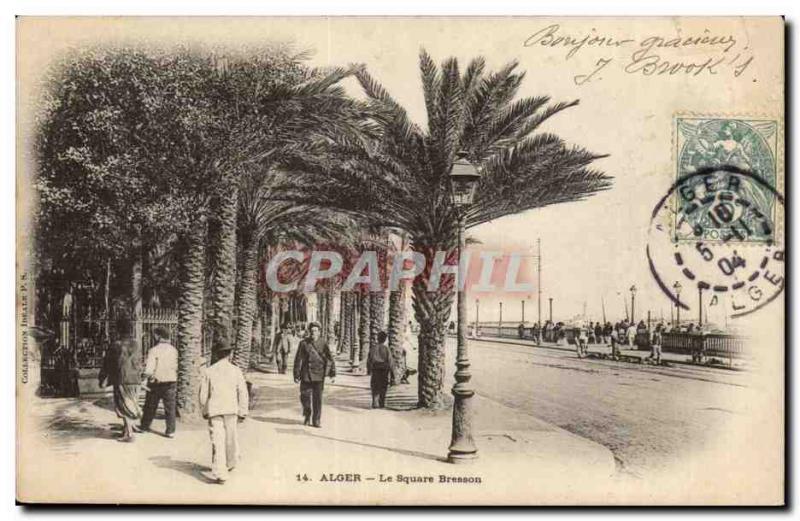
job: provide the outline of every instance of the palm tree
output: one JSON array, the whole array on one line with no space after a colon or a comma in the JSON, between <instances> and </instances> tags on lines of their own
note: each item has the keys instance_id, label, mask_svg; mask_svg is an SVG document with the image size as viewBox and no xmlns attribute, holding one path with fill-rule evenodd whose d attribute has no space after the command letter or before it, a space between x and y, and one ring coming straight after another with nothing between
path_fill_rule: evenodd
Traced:
<instances>
[{"instance_id":1,"label":"palm tree","mask_svg":"<svg viewBox=\"0 0 800 521\"><path fill-rule=\"evenodd\" d=\"M454 296L453 278L432 292L427 289L427 278L435 251L451 251L451 260L455 250L457 214L451 199L450 173L456 155L463 155L482 172L474 203L466 214L466 227L473 227L503 216L559 203L578 201L610 187L610 178L589 165L602 156L566 142L555 134L539 131L543 123L560 112L578 105L578 101L551 104L548 95L515 99L525 75L513 61L495 72L487 72L484 57L474 58L462 73L456 58L448 58L438 67L423 49L419 61L427 118L427 130L412 122L406 110L363 68L356 75L371 105L375 121L381 132L380 142L369 148L342 147L328 151L331 157L325 163L297 165L309 179L303 186L313 185L316 191L298 199L372 215L381 225L405 230L410 236L412 250L421 253L427 259L426 271L412 284L413 308L419 327L419 406L431 408L443 407L444 335Z\"/></svg>"},{"instance_id":2,"label":"palm tree","mask_svg":"<svg viewBox=\"0 0 800 521\"><path fill-rule=\"evenodd\" d=\"M402 345L405 320L406 286L406 281L402 281L397 289L390 289L389 294L388 335L389 348L393 358L392 363L392 369L395 382L399 382L405 371L405 360L403 356L403 352L404 346ZM401 253L406 249L406 239L405 234L401 234L398 252Z\"/></svg>"},{"instance_id":3,"label":"palm tree","mask_svg":"<svg viewBox=\"0 0 800 521\"><path fill-rule=\"evenodd\" d=\"M212 201L214 221L211 245L212 284L210 318L215 334L215 344L221 331L230 331L236 302L237 214L243 179L253 171L266 172L293 154L312 153L319 139L337 142L358 141L363 135L365 118L362 103L348 98L337 84L354 73L355 68L311 69L302 65L307 56L303 53L291 53L290 49L278 47L258 55L214 57L212 61L219 73L216 96L221 132L237 138L240 149L235 167L219 171L218 189ZM252 266L256 259L244 257Z\"/></svg>"},{"instance_id":4,"label":"palm tree","mask_svg":"<svg viewBox=\"0 0 800 521\"><path fill-rule=\"evenodd\" d=\"M357 368L357 357L358 357L356 328L357 318L357 293L350 291L346 292L342 291L340 304L342 313L341 325L343 350L349 355L351 369Z\"/></svg>"},{"instance_id":5,"label":"palm tree","mask_svg":"<svg viewBox=\"0 0 800 521\"><path fill-rule=\"evenodd\" d=\"M371 295L368 291L364 290L357 294L358 302L358 351L357 362L360 368L366 359L369 348L371 336L371 330L370 332L371 323L370 319L371 307L370 303Z\"/></svg>"},{"instance_id":6,"label":"palm tree","mask_svg":"<svg viewBox=\"0 0 800 521\"><path fill-rule=\"evenodd\" d=\"M178 363L178 407L188 416L197 416L199 412L196 400L199 388L203 342L203 306L204 300L206 257L206 221L202 215L195 228L188 233L185 239L185 251L183 276L178 306L178 345L180 352Z\"/></svg>"},{"instance_id":7,"label":"palm tree","mask_svg":"<svg viewBox=\"0 0 800 521\"><path fill-rule=\"evenodd\" d=\"M246 178L241 191L239 230L242 261L237 283L236 300L237 325L235 344L235 362L244 370L249 368L252 339L251 331L255 316L258 273L258 252L263 242L274 244L278 241L290 241L311 246L341 238L347 234L352 225L347 218L324 209L291 204L273 200L272 186L283 182L283 174L277 172L272 174L259 172Z\"/></svg>"}]
</instances>

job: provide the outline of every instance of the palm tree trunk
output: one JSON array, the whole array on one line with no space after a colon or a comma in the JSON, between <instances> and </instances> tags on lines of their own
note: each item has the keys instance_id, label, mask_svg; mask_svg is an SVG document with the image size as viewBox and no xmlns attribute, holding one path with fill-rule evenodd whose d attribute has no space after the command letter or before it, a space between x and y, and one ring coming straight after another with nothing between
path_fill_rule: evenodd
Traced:
<instances>
[{"instance_id":1,"label":"palm tree trunk","mask_svg":"<svg viewBox=\"0 0 800 521\"><path fill-rule=\"evenodd\" d=\"M324 306L323 311L324 330L326 339L329 344L333 342L334 337L333 308L334 298L332 289L328 289L323 295Z\"/></svg>"},{"instance_id":2,"label":"palm tree trunk","mask_svg":"<svg viewBox=\"0 0 800 521\"><path fill-rule=\"evenodd\" d=\"M109 256L106 260L106 272L104 288L104 315L105 319L104 324L104 339L106 343L110 342L110 324L111 320L110 311L110 292L111 270L111 259Z\"/></svg>"},{"instance_id":3,"label":"palm tree trunk","mask_svg":"<svg viewBox=\"0 0 800 521\"><path fill-rule=\"evenodd\" d=\"M340 294L340 309L341 313L340 326L340 336L342 347L342 351L348 354L350 360L351 368L356 367L357 351L354 347L355 345L353 335L353 323L355 319L355 309L354 302L355 294L351 292L346 292L342 291Z\"/></svg>"},{"instance_id":4,"label":"palm tree trunk","mask_svg":"<svg viewBox=\"0 0 800 521\"><path fill-rule=\"evenodd\" d=\"M273 360L274 354L272 350L277 333L278 330L281 324L281 305L280 298L274 294L271 294L269 301L270 331L269 344L265 350L268 354L267 358L270 362Z\"/></svg>"},{"instance_id":5,"label":"palm tree trunk","mask_svg":"<svg viewBox=\"0 0 800 521\"><path fill-rule=\"evenodd\" d=\"M350 353L351 363L351 368L355 369L359 363L359 340L358 336L359 316L358 295L353 292L348 294L347 308L348 310L348 348Z\"/></svg>"},{"instance_id":6,"label":"palm tree trunk","mask_svg":"<svg viewBox=\"0 0 800 521\"><path fill-rule=\"evenodd\" d=\"M346 343L345 338L347 334L346 331L345 313L346 311L345 307L346 297L344 292L340 292L339 297L339 303L340 301L338 318L339 322L339 334L337 338L337 351L341 353L345 350Z\"/></svg>"},{"instance_id":7,"label":"palm tree trunk","mask_svg":"<svg viewBox=\"0 0 800 521\"><path fill-rule=\"evenodd\" d=\"M131 292L131 297L133 325L133 337L136 346L137 352L144 356L143 349L143 328L142 324L143 302L143 249L141 237L137 236L134 242L134 256L132 268Z\"/></svg>"},{"instance_id":8,"label":"palm tree trunk","mask_svg":"<svg viewBox=\"0 0 800 521\"><path fill-rule=\"evenodd\" d=\"M390 351L392 355L392 371L395 383L399 383L405 371L405 361L403 355L403 351L404 347L402 343L405 317L405 284L401 284L399 288L394 291L390 291L389 298L389 310L388 339Z\"/></svg>"},{"instance_id":9,"label":"palm tree trunk","mask_svg":"<svg viewBox=\"0 0 800 521\"><path fill-rule=\"evenodd\" d=\"M371 353L375 349L378 344L378 332L385 330L385 298L383 290L376 292L372 292L370 296L370 341L369 348Z\"/></svg>"},{"instance_id":10,"label":"palm tree trunk","mask_svg":"<svg viewBox=\"0 0 800 521\"><path fill-rule=\"evenodd\" d=\"M358 309L357 293L350 293L348 297L349 321L348 329L349 339L349 345L348 347L351 354L351 367L354 368L358 365Z\"/></svg>"},{"instance_id":11,"label":"palm tree trunk","mask_svg":"<svg viewBox=\"0 0 800 521\"><path fill-rule=\"evenodd\" d=\"M427 292L427 280L418 279L413 285L414 307L415 317L420 327L418 339L419 350L418 355L418 391L419 407L434 409L444 408L447 404L443 387L445 356L444 345L446 326L453 300L453 288L444 285L437 291Z\"/></svg>"},{"instance_id":12,"label":"palm tree trunk","mask_svg":"<svg viewBox=\"0 0 800 521\"><path fill-rule=\"evenodd\" d=\"M366 292L359 294L359 324L358 328L359 342L359 349L358 360L360 366L366 360L371 336L370 331L370 294Z\"/></svg>"},{"instance_id":13,"label":"palm tree trunk","mask_svg":"<svg viewBox=\"0 0 800 521\"><path fill-rule=\"evenodd\" d=\"M214 349L223 343L232 341L232 320L234 313L237 253L236 238L238 199L238 188L233 179L224 184L226 188L219 196L216 210L219 218L219 226L213 240L213 253L214 279L212 290L211 314L210 318L214 334Z\"/></svg>"},{"instance_id":14,"label":"palm tree trunk","mask_svg":"<svg viewBox=\"0 0 800 521\"><path fill-rule=\"evenodd\" d=\"M237 323L234 362L243 371L249 370L252 344L252 331L256 308L258 256L258 238L251 238L244 246L242 268L239 278L236 296Z\"/></svg>"},{"instance_id":15,"label":"palm tree trunk","mask_svg":"<svg viewBox=\"0 0 800 521\"><path fill-rule=\"evenodd\" d=\"M184 417L197 417L200 413L197 401L200 377L203 335L203 307L205 283L206 233L206 222L202 218L200 223L189 233L184 262L184 269L181 292L178 305L178 343L179 354L178 373L178 405Z\"/></svg>"}]
</instances>

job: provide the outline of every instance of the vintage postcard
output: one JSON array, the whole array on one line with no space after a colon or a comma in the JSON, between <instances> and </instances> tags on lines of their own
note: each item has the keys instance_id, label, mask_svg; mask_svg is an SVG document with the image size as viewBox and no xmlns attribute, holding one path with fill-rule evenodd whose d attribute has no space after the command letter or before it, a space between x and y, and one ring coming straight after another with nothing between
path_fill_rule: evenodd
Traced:
<instances>
[{"instance_id":1,"label":"vintage postcard","mask_svg":"<svg viewBox=\"0 0 800 521\"><path fill-rule=\"evenodd\" d=\"M17 380L17 500L26 503L322 505L782 505L784 497L785 276L784 21L779 17L559 18L531 17L141 17L19 17L17 21Z\"/></svg>"}]
</instances>

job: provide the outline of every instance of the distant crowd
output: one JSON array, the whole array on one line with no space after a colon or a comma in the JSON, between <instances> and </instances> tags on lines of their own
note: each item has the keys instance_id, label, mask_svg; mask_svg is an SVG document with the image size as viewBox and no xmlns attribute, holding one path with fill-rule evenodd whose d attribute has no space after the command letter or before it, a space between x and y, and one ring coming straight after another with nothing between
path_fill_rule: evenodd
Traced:
<instances>
[{"instance_id":1,"label":"distant crowd","mask_svg":"<svg viewBox=\"0 0 800 521\"><path fill-rule=\"evenodd\" d=\"M663 343L663 335L670 333L684 333L702 335L708 332L702 327L691 323L678 325L657 321L649 326L643 319L637 323L625 319L615 323L594 321L577 325L573 325L547 320L542 326L537 322L530 327L520 324L516 327L519 339L530 339L538 344L545 343L564 344L574 342L579 357L588 356L588 345L603 345L611 348L611 357L617 359L621 357L621 350L624 345L630 348L644 347L651 349L651 359L657 363L661 363L661 350ZM703 342L697 342L697 348L692 351L692 361L699 363L703 363ZM474 322L468 334L472 337L477 337L481 334Z\"/></svg>"}]
</instances>

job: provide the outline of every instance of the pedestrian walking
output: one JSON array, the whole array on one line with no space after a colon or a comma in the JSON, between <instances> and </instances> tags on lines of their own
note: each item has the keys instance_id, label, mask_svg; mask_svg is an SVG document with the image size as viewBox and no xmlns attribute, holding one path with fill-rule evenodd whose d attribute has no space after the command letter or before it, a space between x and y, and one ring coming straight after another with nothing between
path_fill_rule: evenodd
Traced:
<instances>
[{"instance_id":1,"label":"pedestrian walking","mask_svg":"<svg viewBox=\"0 0 800 521\"><path fill-rule=\"evenodd\" d=\"M551 321L547 320L545 323L543 330L543 341L550 342L552 342L552 330L553 326Z\"/></svg>"},{"instance_id":2,"label":"pedestrian walking","mask_svg":"<svg viewBox=\"0 0 800 521\"><path fill-rule=\"evenodd\" d=\"M387 335L385 331L379 331L377 337L378 342L374 349L370 350L367 361L367 365L371 376L370 383L372 398L372 408L384 408L391 367L391 354L386 343Z\"/></svg>"},{"instance_id":3,"label":"pedestrian walking","mask_svg":"<svg viewBox=\"0 0 800 521\"><path fill-rule=\"evenodd\" d=\"M98 377L98 383L101 388L107 385L113 386L113 402L116 415L123 421L123 429L118 441L125 442L134 442L133 427L135 421L141 419L142 413L138 400L139 392L142 382L141 377L142 373L139 354L136 344L130 337L130 320L119 321L116 327L117 331L121 338L113 343L105 354L102 367Z\"/></svg>"},{"instance_id":4,"label":"pedestrian walking","mask_svg":"<svg viewBox=\"0 0 800 521\"><path fill-rule=\"evenodd\" d=\"M163 402L166 420L166 427L165 436L173 439L176 429L176 391L178 352L169 342L169 332L164 328L160 326L154 329L153 336L156 343L148 352L144 374L146 379L147 391L141 423L138 427L134 426L134 431L145 432L149 431L157 409L160 402Z\"/></svg>"},{"instance_id":5,"label":"pedestrian walking","mask_svg":"<svg viewBox=\"0 0 800 521\"><path fill-rule=\"evenodd\" d=\"M636 331L636 327L632 322L631 325L627 327L627 332L626 330L628 344L631 348L635 347L635 341L637 330Z\"/></svg>"},{"instance_id":6,"label":"pedestrian walking","mask_svg":"<svg viewBox=\"0 0 800 521\"><path fill-rule=\"evenodd\" d=\"M663 324L659 323L654 330L651 335L650 341L651 345L651 358L655 361L656 365L661 363L662 348L663 334L662 336L663 328Z\"/></svg>"},{"instance_id":7,"label":"pedestrian walking","mask_svg":"<svg viewBox=\"0 0 800 521\"><path fill-rule=\"evenodd\" d=\"M610 343L610 339L612 331L614 330L614 326L609 322L606 322L605 326L603 328L603 343L607 345Z\"/></svg>"},{"instance_id":8,"label":"pedestrian walking","mask_svg":"<svg viewBox=\"0 0 800 521\"><path fill-rule=\"evenodd\" d=\"M603 326L599 321L595 324L594 331L595 343L601 344L605 344L603 337Z\"/></svg>"},{"instance_id":9,"label":"pedestrian walking","mask_svg":"<svg viewBox=\"0 0 800 521\"><path fill-rule=\"evenodd\" d=\"M588 354L587 348L588 338L588 331L586 326L580 325L577 330L576 341L578 358L582 358Z\"/></svg>"},{"instance_id":10,"label":"pedestrian walking","mask_svg":"<svg viewBox=\"0 0 800 521\"><path fill-rule=\"evenodd\" d=\"M609 337L610 337L611 353L612 358L616 360L620 357L620 353L619 342L620 339L619 334L619 328L612 327Z\"/></svg>"},{"instance_id":11,"label":"pedestrian walking","mask_svg":"<svg viewBox=\"0 0 800 521\"><path fill-rule=\"evenodd\" d=\"M242 371L231 361L233 349L229 344L217 348L217 361L203 372L199 393L199 401L203 416L208 422L212 450L210 479L217 483L224 483L228 478L229 472L235 468L240 458L238 440L237 423L244 420L249 410L249 393Z\"/></svg>"},{"instance_id":12,"label":"pedestrian walking","mask_svg":"<svg viewBox=\"0 0 800 521\"><path fill-rule=\"evenodd\" d=\"M687 333L691 333L692 357L692 363L704 364L705 348L704 333L702 328L699 326L695 327L694 324L690 324Z\"/></svg>"},{"instance_id":13,"label":"pedestrian walking","mask_svg":"<svg viewBox=\"0 0 800 521\"><path fill-rule=\"evenodd\" d=\"M309 337L301 341L296 353L294 363L294 381L300 384L300 397L305 426L310 424L314 427L321 427L322 398L325 377L329 376L333 383L335 376L335 363L329 347L325 341L320 338L321 326L316 322L312 322L309 326Z\"/></svg>"},{"instance_id":14,"label":"pedestrian walking","mask_svg":"<svg viewBox=\"0 0 800 521\"><path fill-rule=\"evenodd\" d=\"M280 374L285 374L287 369L287 362L292 350L292 346L288 327L285 323L276 336L273 346L273 352L275 353L275 357L277 369Z\"/></svg>"}]
</instances>

